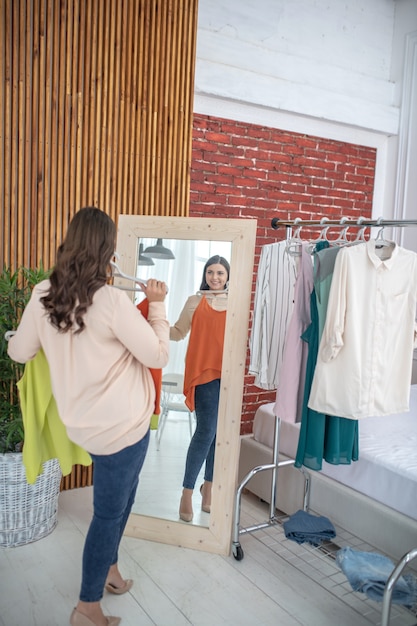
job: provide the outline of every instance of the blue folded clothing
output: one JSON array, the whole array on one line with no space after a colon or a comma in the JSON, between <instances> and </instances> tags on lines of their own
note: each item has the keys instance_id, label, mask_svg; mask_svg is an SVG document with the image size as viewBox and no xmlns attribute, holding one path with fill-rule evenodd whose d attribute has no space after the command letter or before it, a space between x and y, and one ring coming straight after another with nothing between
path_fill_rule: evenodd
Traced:
<instances>
[{"instance_id":1,"label":"blue folded clothing","mask_svg":"<svg viewBox=\"0 0 417 626\"><path fill-rule=\"evenodd\" d=\"M349 547L346 547L339 550L336 554L336 562L346 576L353 590L364 593L371 599L377 601L382 601L387 581L395 568L395 564L387 557L377 553L357 551ZM392 602L403 605L412 606L417 602L417 578L411 574L405 574L398 579L392 591Z\"/></svg>"},{"instance_id":2,"label":"blue folded clothing","mask_svg":"<svg viewBox=\"0 0 417 626\"><path fill-rule=\"evenodd\" d=\"M334 538L336 534L333 524L327 517L313 515L303 510L299 510L294 514L283 524L285 535L287 538L295 541L300 544L307 542L315 546L320 545L323 540L328 540Z\"/></svg>"}]
</instances>

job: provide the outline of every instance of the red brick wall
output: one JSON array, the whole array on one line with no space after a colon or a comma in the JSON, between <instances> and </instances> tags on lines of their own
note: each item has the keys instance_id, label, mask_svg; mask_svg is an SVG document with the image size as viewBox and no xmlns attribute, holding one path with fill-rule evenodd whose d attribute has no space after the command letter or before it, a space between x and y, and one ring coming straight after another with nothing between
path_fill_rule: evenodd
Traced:
<instances>
[{"instance_id":1,"label":"red brick wall","mask_svg":"<svg viewBox=\"0 0 417 626\"><path fill-rule=\"evenodd\" d=\"M285 238L285 229L276 231L271 228L271 218L276 217L283 219L318 219L324 216L335 219L345 216L356 220L360 216L371 218L376 156L376 150L368 147L209 116L195 115L194 120L190 198L190 216L241 218L256 218L258 222L252 300L255 291L257 267L262 246ZM251 432L254 414L259 405L275 400L275 392L264 391L253 385L253 376L246 375L241 433ZM336 237L338 230L329 231L329 238ZM315 231L313 236L318 236L320 231Z\"/></svg>"}]
</instances>

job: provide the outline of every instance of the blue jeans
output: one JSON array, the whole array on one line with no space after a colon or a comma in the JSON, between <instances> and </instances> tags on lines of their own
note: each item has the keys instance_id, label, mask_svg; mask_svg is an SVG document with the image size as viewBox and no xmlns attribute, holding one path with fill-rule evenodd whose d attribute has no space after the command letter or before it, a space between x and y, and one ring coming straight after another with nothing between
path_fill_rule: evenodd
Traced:
<instances>
[{"instance_id":1,"label":"blue jeans","mask_svg":"<svg viewBox=\"0 0 417 626\"><path fill-rule=\"evenodd\" d=\"M110 566L118 562L118 548L134 501L139 479L139 475L144 462L149 442L149 430L144 438L137 443L111 455L91 455L94 464L93 487L93 516L84 545L82 565L82 581L80 595L80 600L86 602L97 602L102 598L104 586Z\"/></svg>"},{"instance_id":2,"label":"blue jeans","mask_svg":"<svg viewBox=\"0 0 417 626\"><path fill-rule=\"evenodd\" d=\"M206 462L205 467L204 480L212 483L213 477L214 459L217 424L218 411L220 388L220 379L216 379L207 383L201 385L197 385L195 389L195 400L196 428L188 449L183 485L183 488L194 489L196 480L204 461Z\"/></svg>"},{"instance_id":3,"label":"blue jeans","mask_svg":"<svg viewBox=\"0 0 417 626\"><path fill-rule=\"evenodd\" d=\"M353 590L364 593L371 599L375 601L382 601L386 585L389 578L396 565L387 557L381 554L361 551L348 547L343 547L336 554L336 563L345 574ZM417 601L417 587L415 575L407 573L399 577L392 591L392 602L408 606L413 606Z\"/></svg>"}]
</instances>

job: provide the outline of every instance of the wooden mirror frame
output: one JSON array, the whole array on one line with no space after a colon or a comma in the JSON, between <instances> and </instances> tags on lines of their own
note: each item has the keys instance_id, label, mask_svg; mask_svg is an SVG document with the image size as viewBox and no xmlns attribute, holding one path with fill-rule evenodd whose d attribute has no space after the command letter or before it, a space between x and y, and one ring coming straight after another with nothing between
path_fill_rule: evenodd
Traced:
<instances>
[{"instance_id":1,"label":"wooden mirror frame","mask_svg":"<svg viewBox=\"0 0 417 626\"><path fill-rule=\"evenodd\" d=\"M203 218L142 216L120 215L118 221L117 251L120 256L118 263L121 270L127 274L135 276L137 271L138 243L139 238L151 238L216 241L230 241L231 245L229 296L222 367L222 371L211 510L208 527L131 513L125 532L128 536L225 555L230 553L240 447L240 429L244 379L247 351L248 329L257 221L253 219Z\"/></svg>"}]
</instances>

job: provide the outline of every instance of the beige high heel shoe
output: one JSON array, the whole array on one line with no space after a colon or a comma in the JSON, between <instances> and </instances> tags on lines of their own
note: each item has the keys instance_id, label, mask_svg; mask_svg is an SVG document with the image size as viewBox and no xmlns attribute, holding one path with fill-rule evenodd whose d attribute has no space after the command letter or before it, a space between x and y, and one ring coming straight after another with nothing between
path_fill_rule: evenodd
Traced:
<instances>
[{"instance_id":1,"label":"beige high heel shoe","mask_svg":"<svg viewBox=\"0 0 417 626\"><path fill-rule=\"evenodd\" d=\"M70 626L97 626L94 622L86 616L78 611L74 608L71 615L70 620ZM121 623L121 618L112 616L107 616L106 618L108 626L117 626Z\"/></svg>"},{"instance_id":2,"label":"beige high heel shoe","mask_svg":"<svg viewBox=\"0 0 417 626\"><path fill-rule=\"evenodd\" d=\"M123 586L121 587L117 587L112 584L108 582L105 585L105 589L110 593L117 595L121 595L128 592L131 588L133 584L133 580L131 579L126 579Z\"/></svg>"},{"instance_id":3,"label":"beige high heel shoe","mask_svg":"<svg viewBox=\"0 0 417 626\"><path fill-rule=\"evenodd\" d=\"M192 502L192 498L193 490L184 488L182 494L179 510L179 516L181 520L187 522L191 522L193 518Z\"/></svg>"},{"instance_id":4,"label":"beige high heel shoe","mask_svg":"<svg viewBox=\"0 0 417 626\"><path fill-rule=\"evenodd\" d=\"M202 496L202 503L201 508L203 512L210 513L211 511L211 483L210 483L206 481L200 487L200 492Z\"/></svg>"}]
</instances>

